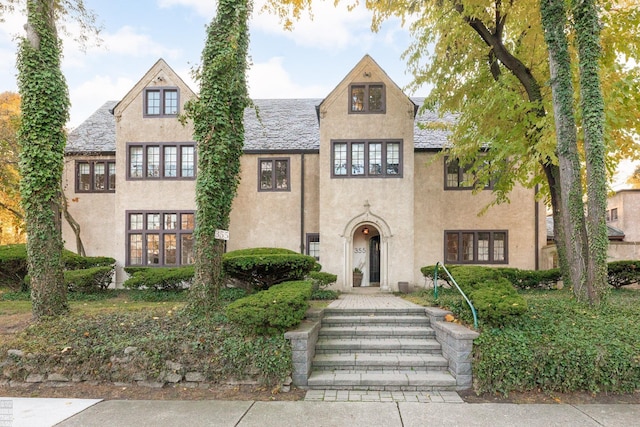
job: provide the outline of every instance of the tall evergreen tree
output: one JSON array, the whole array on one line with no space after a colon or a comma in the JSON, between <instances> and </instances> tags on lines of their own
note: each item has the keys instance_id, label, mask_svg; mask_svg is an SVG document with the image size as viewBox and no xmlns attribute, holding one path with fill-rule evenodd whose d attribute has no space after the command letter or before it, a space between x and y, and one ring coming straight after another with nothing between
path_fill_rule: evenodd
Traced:
<instances>
[{"instance_id":1,"label":"tall evergreen tree","mask_svg":"<svg viewBox=\"0 0 640 427\"><path fill-rule=\"evenodd\" d=\"M225 242L215 238L215 231L219 229L228 230L231 208L239 182L240 162L244 141L244 129L243 122L244 112L249 103L246 81L247 60L249 40L248 21L252 8L252 0L219 0L216 16L207 29L207 37L202 56L202 63L194 75L200 83L199 97L186 105L186 116L194 121L194 138L197 143L198 163L198 174L196 183L195 274L191 288L189 306L193 311L205 313L210 306L216 303L223 278L222 259Z\"/></svg>"}]
</instances>

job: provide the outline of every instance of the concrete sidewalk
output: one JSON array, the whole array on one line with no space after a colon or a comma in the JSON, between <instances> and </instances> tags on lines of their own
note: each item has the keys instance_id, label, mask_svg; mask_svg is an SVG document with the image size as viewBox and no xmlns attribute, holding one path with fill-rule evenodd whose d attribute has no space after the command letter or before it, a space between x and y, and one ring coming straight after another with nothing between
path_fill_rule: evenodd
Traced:
<instances>
[{"instance_id":1,"label":"concrete sidewalk","mask_svg":"<svg viewBox=\"0 0 640 427\"><path fill-rule=\"evenodd\" d=\"M238 426L242 427L259 426L327 426L369 427L376 426L392 427L431 426L561 426L565 427L614 426L635 426L640 418L640 405L622 404L613 405L519 404L422 403L418 402L355 402L299 401L292 402L218 401L102 401L75 399L48 399L0 398L0 427L39 426L85 427L98 426Z\"/></svg>"}]
</instances>

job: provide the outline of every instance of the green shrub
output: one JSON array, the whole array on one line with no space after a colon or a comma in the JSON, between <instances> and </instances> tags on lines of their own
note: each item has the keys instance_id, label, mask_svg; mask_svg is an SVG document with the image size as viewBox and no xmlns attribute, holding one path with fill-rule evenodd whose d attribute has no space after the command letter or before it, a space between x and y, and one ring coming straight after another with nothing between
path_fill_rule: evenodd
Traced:
<instances>
[{"instance_id":1,"label":"green shrub","mask_svg":"<svg viewBox=\"0 0 640 427\"><path fill-rule=\"evenodd\" d=\"M621 287L636 283L640 283L640 261L636 260L626 260L624 261L615 261L608 263L608 283L612 286L617 289Z\"/></svg>"},{"instance_id":2,"label":"green shrub","mask_svg":"<svg viewBox=\"0 0 640 427\"><path fill-rule=\"evenodd\" d=\"M0 245L0 284L7 286L15 291L20 290L25 291L24 286L24 280L28 273L26 247L24 244Z\"/></svg>"},{"instance_id":3,"label":"green shrub","mask_svg":"<svg viewBox=\"0 0 640 427\"><path fill-rule=\"evenodd\" d=\"M109 257L84 257L64 249L62 258L63 260L65 270L76 270L87 269L95 267L103 267L115 265L116 259Z\"/></svg>"},{"instance_id":4,"label":"green shrub","mask_svg":"<svg viewBox=\"0 0 640 427\"><path fill-rule=\"evenodd\" d=\"M527 304L523 297L519 295L511 283L505 278L489 281L478 286L469 293L469 297L477 311L478 315L482 322L491 325L502 325L510 321L513 316L519 316L527 311Z\"/></svg>"},{"instance_id":5,"label":"green shrub","mask_svg":"<svg viewBox=\"0 0 640 427\"><path fill-rule=\"evenodd\" d=\"M124 287L131 289L150 289L166 291L174 291L183 289L189 285L193 278L194 274L194 267L191 266L170 268L164 267L140 269L134 272L123 284Z\"/></svg>"},{"instance_id":6,"label":"green shrub","mask_svg":"<svg viewBox=\"0 0 640 427\"><path fill-rule=\"evenodd\" d=\"M317 271L310 271L307 277L312 282L313 286L313 290L314 292L318 290L324 290L328 286L336 282L337 280L337 275L329 273Z\"/></svg>"},{"instance_id":7,"label":"green shrub","mask_svg":"<svg viewBox=\"0 0 640 427\"><path fill-rule=\"evenodd\" d=\"M310 299L315 300L334 300L338 298L339 297L339 293L337 291L324 289L317 289L312 292Z\"/></svg>"},{"instance_id":8,"label":"green shrub","mask_svg":"<svg viewBox=\"0 0 640 427\"><path fill-rule=\"evenodd\" d=\"M64 279L68 289L70 292L89 293L107 289L112 282L114 270L114 266L103 266L85 269L64 271Z\"/></svg>"},{"instance_id":9,"label":"green shrub","mask_svg":"<svg viewBox=\"0 0 640 427\"><path fill-rule=\"evenodd\" d=\"M438 282L439 287L441 282L445 282L448 286L453 286L448 275L446 273L442 265L439 265L437 274ZM430 266L425 266L421 268L421 272L424 277L433 281L435 276L435 265L428 265ZM451 266L447 266L447 270L453 275L453 271L456 267L453 265Z\"/></svg>"},{"instance_id":10,"label":"green shrub","mask_svg":"<svg viewBox=\"0 0 640 427\"><path fill-rule=\"evenodd\" d=\"M28 273L27 252L25 244L16 244L10 245L0 246L0 284L4 284L14 290L20 289L26 292L28 283L27 277ZM109 267L115 265L115 259L108 257L83 257L67 250L63 250L62 257L65 270L76 270L89 269L95 267Z\"/></svg>"},{"instance_id":11,"label":"green shrub","mask_svg":"<svg viewBox=\"0 0 640 427\"><path fill-rule=\"evenodd\" d=\"M235 323L247 333L258 335L271 335L284 332L288 329L297 325L304 319L312 289L312 284L308 281L293 281L279 284L267 289L237 300L226 307L226 314L230 321Z\"/></svg>"},{"instance_id":12,"label":"green shrub","mask_svg":"<svg viewBox=\"0 0 640 427\"><path fill-rule=\"evenodd\" d=\"M223 257L223 267L226 275L248 283L257 289L263 290L282 282L302 279L313 269L316 264L315 258L286 249L276 248L256 248L228 252Z\"/></svg>"}]
</instances>

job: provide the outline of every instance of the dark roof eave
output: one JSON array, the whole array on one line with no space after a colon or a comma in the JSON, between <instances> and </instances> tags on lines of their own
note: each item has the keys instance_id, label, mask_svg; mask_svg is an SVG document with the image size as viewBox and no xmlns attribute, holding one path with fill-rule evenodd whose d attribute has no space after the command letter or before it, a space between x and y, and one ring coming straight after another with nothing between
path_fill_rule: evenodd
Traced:
<instances>
[{"instance_id":1,"label":"dark roof eave","mask_svg":"<svg viewBox=\"0 0 640 427\"><path fill-rule=\"evenodd\" d=\"M82 150L68 150L70 151L65 151L64 155L67 156L115 156L116 152L111 150L107 151L98 151L92 150L94 151Z\"/></svg>"},{"instance_id":2,"label":"dark roof eave","mask_svg":"<svg viewBox=\"0 0 640 427\"><path fill-rule=\"evenodd\" d=\"M319 148L314 148L312 149L249 149L243 150L244 154L319 154Z\"/></svg>"}]
</instances>

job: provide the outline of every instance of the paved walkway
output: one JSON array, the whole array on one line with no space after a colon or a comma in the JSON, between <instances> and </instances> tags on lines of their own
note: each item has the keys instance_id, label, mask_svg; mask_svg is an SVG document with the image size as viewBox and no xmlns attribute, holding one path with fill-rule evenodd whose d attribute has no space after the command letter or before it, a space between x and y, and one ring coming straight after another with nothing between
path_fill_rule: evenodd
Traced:
<instances>
[{"instance_id":1,"label":"paved walkway","mask_svg":"<svg viewBox=\"0 0 640 427\"><path fill-rule=\"evenodd\" d=\"M377 391L371 390L367 391L357 390L308 390L305 396L305 401L344 402L411 402L434 403L464 403L461 397L454 391Z\"/></svg>"},{"instance_id":2,"label":"paved walkway","mask_svg":"<svg viewBox=\"0 0 640 427\"><path fill-rule=\"evenodd\" d=\"M415 304L389 293L383 293L377 288L368 288L364 288L354 289L353 292L340 294L338 299L329 304L329 308L351 309L366 308L396 308L400 309L404 308L419 307Z\"/></svg>"},{"instance_id":3,"label":"paved walkway","mask_svg":"<svg viewBox=\"0 0 640 427\"><path fill-rule=\"evenodd\" d=\"M346 402L280 401L276 402L246 401L125 401L117 400L103 401L71 399L24 399L0 397L0 427L86 427L117 426L154 427L173 426L268 427L272 426L303 427L398 427L447 426L510 427L514 426L539 427L557 426L568 427L617 427L637 425L640 414L640 405L623 404L609 405L527 404L489 404L402 402Z\"/></svg>"}]
</instances>

